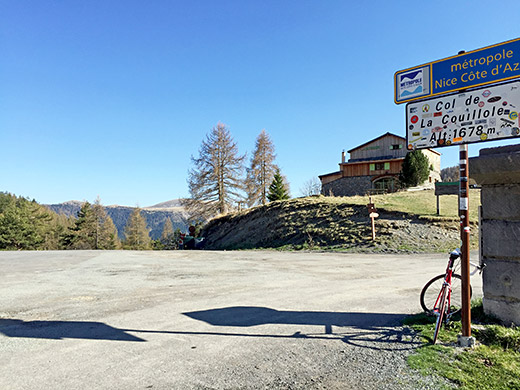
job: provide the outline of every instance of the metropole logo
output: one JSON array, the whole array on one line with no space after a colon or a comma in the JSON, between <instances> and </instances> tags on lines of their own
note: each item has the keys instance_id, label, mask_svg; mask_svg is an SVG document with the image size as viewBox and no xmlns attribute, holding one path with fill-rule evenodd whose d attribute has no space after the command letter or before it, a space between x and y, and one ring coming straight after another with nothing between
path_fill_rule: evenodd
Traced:
<instances>
[{"instance_id":1,"label":"metropole logo","mask_svg":"<svg viewBox=\"0 0 520 390\"><path fill-rule=\"evenodd\" d=\"M405 73L399 75L399 94L400 98L410 98L418 96L424 95L429 88L429 84L426 79L425 74L425 69L421 68Z\"/></svg>"}]
</instances>

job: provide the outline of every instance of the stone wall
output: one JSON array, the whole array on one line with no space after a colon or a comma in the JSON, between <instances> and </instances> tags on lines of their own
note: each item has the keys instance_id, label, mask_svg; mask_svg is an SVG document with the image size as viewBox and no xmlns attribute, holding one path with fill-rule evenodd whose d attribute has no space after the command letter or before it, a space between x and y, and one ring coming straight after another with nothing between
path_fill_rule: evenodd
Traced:
<instances>
[{"instance_id":1,"label":"stone wall","mask_svg":"<svg viewBox=\"0 0 520 390\"><path fill-rule=\"evenodd\" d=\"M510 146L486 149L480 151L479 157L471 158L469 164L470 177L482 186L481 195L482 210L481 217L481 256L486 264L483 274L484 309L486 313L494 315L506 324L520 325L520 145Z\"/></svg>"},{"instance_id":2,"label":"stone wall","mask_svg":"<svg viewBox=\"0 0 520 390\"><path fill-rule=\"evenodd\" d=\"M365 195L368 189L370 189L372 185L371 180L371 176L357 176L353 177L344 177L322 185L321 193L326 196L344 196Z\"/></svg>"}]
</instances>

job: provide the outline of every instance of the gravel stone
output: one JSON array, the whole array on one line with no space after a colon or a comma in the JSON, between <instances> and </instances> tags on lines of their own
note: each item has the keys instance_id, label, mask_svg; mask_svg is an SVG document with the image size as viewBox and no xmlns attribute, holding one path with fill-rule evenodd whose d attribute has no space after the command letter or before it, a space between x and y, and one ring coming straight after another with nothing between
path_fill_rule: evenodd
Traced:
<instances>
[{"instance_id":1,"label":"gravel stone","mask_svg":"<svg viewBox=\"0 0 520 390\"><path fill-rule=\"evenodd\" d=\"M399 325L407 315L420 311L418 295L425 282L444 269L444 255L363 254L256 251L214 252L208 251L72 251L68 252L0 252L0 268L4 271L0 288L0 390L140 389L442 389L449 383L433 376L423 376L408 367L406 360L421 344L411 329ZM481 283L472 281L474 296L481 295Z\"/></svg>"}]
</instances>

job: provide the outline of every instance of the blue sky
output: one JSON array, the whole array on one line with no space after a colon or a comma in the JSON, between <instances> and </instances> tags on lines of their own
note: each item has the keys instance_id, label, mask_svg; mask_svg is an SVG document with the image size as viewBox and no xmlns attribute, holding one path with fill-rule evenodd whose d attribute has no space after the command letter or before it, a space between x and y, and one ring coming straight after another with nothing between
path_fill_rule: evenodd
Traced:
<instances>
[{"instance_id":1,"label":"blue sky","mask_svg":"<svg viewBox=\"0 0 520 390\"><path fill-rule=\"evenodd\" d=\"M69 200L94 200L99 195L103 204L139 205L144 207L175 198L188 196L187 173L205 135L220 121L228 125L241 153L253 151L255 138L265 128L275 144L278 163L290 182L292 195L299 196L303 183L318 175L338 170L342 149L348 150L388 131L405 137L405 106L393 103L393 73L402 69L520 37L519 1L438 1L434 2L380 1L219 1L129 0L49 1L0 0L0 190L36 199L39 203L57 203ZM443 167L457 165L458 147L441 148ZM480 148L504 145L506 141L469 145L470 155L477 155Z\"/></svg>"}]
</instances>

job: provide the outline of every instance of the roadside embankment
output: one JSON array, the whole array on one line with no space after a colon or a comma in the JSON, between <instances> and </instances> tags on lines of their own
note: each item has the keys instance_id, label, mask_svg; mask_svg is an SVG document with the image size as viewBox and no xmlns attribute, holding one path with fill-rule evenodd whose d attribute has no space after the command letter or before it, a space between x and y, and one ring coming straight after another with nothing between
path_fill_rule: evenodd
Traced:
<instances>
[{"instance_id":1,"label":"roadside embankment","mask_svg":"<svg viewBox=\"0 0 520 390\"><path fill-rule=\"evenodd\" d=\"M214 218L204 228L202 234L205 238L205 248L223 250L272 248L287 249L336 250L362 252L437 252L448 251L460 245L459 224L457 219L452 217L428 217L405 212L391 211L378 207L379 218L375 221L376 240L372 240L371 225L366 206L350 203L349 198L316 196L269 203L264 206L259 206L240 212Z\"/></svg>"}]
</instances>

